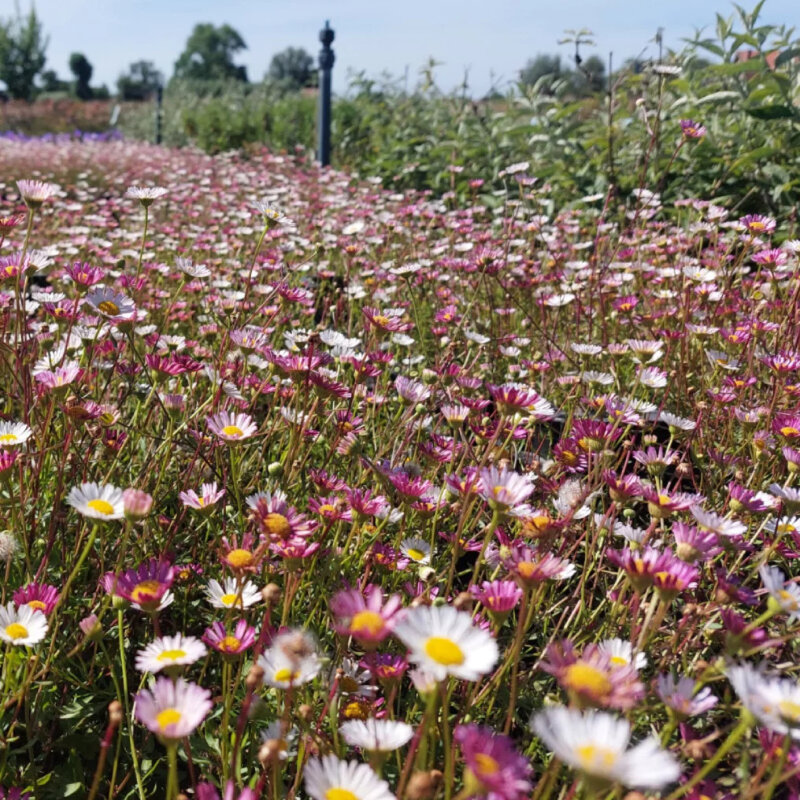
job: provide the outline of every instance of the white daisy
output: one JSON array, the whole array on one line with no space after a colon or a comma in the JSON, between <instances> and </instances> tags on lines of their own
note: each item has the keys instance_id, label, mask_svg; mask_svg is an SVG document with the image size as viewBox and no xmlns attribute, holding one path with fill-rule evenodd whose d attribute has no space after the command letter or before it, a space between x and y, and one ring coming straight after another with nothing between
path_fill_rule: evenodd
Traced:
<instances>
[{"instance_id":1,"label":"white daisy","mask_svg":"<svg viewBox=\"0 0 800 800\"><path fill-rule=\"evenodd\" d=\"M152 187L145 187L131 186L126 191L125 196L131 198L139 200L142 206L147 207L155 200L167 194L166 188L156 186Z\"/></svg>"},{"instance_id":2,"label":"white daisy","mask_svg":"<svg viewBox=\"0 0 800 800\"><path fill-rule=\"evenodd\" d=\"M365 721L357 720L349 720L342 724L339 729L344 739L350 746L357 747L370 752L388 752L398 749L408 743L413 735L413 728L407 723L389 720L371 718Z\"/></svg>"},{"instance_id":3,"label":"white daisy","mask_svg":"<svg viewBox=\"0 0 800 800\"><path fill-rule=\"evenodd\" d=\"M632 665L637 671L646 667L648 662L646 655L643 653L637 653L634 655L632 643L618 638L611 638L601 641L598 645L599 649L603 652L609 655L612 665L622 667Z\"/></svg>"},{"instance_id":4,"label":"white daisy","mask_svg":"<svg viewBox=\"0 0 800 800\"><path fill-rule=\"evenodd\" d=\"M237 608L241 609L248 608L262 600L260 591L253 582L248 581L241 585L233 578L226 578L222 586L215 578L209 581L206 591L209 601L214 608Z\"/></svg>"},{"instance_id":5,"label":"white daisy","mask_svg":"<svg viewBox=\"0 0 800 800\"><path fill-rule=\"evenodd\" d=\"M311 758L305 767L304 776L306 792L314 800L396 800L388 785L367 765L352 761L342 761L332 754L319 759Z\"/></svg>"},{"instance_id":6,"label":"white daisy","mask_svg":"<svg viewBox=\"0 0 800 800\"><path fill-rule=\"evenodd\" d=\"M135 664L138 671L155 673L165 668L189 665L204 657L207 651L205 645L195 637L178 635L159 637L137 653Z\"/></svg>"},{"instance_id":7,"label":"white daisy","mask_svg":"<svg viewBox=\"0 0 800 800\"><path fill-rule=\"evenodd\" d=\"M47 633L48 627L45 613L26 604L17 608L14 602L10 602L4 607L0 605L0 640L4 641L13 645L34 645L42 641Z\"/></svg>"},{"instance_id":8,"label":"white daisy","mask_svg":"<svg viewBox=\"0 0 800 800\"><path fill-rule=\"evenodd\" d=\"M298 656L287 653L279 644L275 644L259 657L257 664L263 671L263 683L273 688L286 689L304 684L314 679L321 669L321 661L318 655L314 652Z\"/></svg>"},{"instance_id":9,"label":"white daisy","mask_svg":"<svg viewBox=\"0 0 800 800\"><path fill-rule=\"evenodd\" d=\"M0 447L6 447L20 445L27 441L32 436L32 429L24 423L20 422L0 422Z\"/></svg>"},{"instance_id":10,"label":"white daisy","mask_svg":"<svg viewBox=\"0 0 800 800\"><path fill-rule=\"evenodd\" d=\"M90 518L102 520L115 520L124 518L124 505L123 490L112 485L100 484L89 482L72 488L69 493L66 502L74 508L82 515Z\"/></svg>"},{"instance_id":11,"label":"white daisy","mask_svg":"<svg viewBox=\"0 0 800 800\"><path fill-rule=\"evenodd\" d=\"M783 573L779 568L764 564L759 569L759 574L770 597L782 610L788 614L791 621L800 617L800 586L792 581L787 582Z\"/></svg>"},{"instance_id":12,"label":"white daisy","mask_svg":"<svg viewBox=\"0 0 800 800\"><path fill-rule=\"evenodd\" d=\"M119 321L129 320L135 315L136 309L134 302L128 297L106 286L97 286L86 295L85 302L89 304L99 313L110 320Z\"/></svg>"},{"instance_id":13,"label":"white daisy","mask_svg":"<svg viewBox=\"0 0 800 800\"><path fill-rule=\"evenodd\" d=\"M431 549L429 544L420 538L407 538L402 541L400 547L401 553L406 557L420 565L426 565L430 564L431 558Z\"/></svg>"},{"instance_id":14,"label":"white daisy","mask_svg":"<svg viewBox=\"0 0 800 800\"><path fill-rule=\"evenodd\" d=\"M192 259L183 257L176 257L175 266L182 272L190 277L197 279L209 277L212 273L205 265L197 264L198 265L193 264Z\"/></svg>"},{"instance_id":15,"label":"white daisy","mask_svg":"<svg viewBox=\"0 0 800 800\"><path fill-rule=\"evenodd\" d=\"M633 748L627 749L631 733L629 722L606 712L594 711L583 712L562 707L554 707L541 712L534 717L531 724L533 730L555 754L557 758L589 776L611 782L618 782L627 787L658 789L676 780L681 774L680 766L673 756L662 749L654 737L649 737Z\"/></svg>"},{"instance_id":16,"label":"white daisy","mask_svg":"<svg viewBox=\"0 0 800 800\"><path fill-rule=\"evenodd\" d=\"M471 615L449 606L422 606L409 609L401 620L396 624L394 633L410 651L409 659L440 681L451 675L457 678L473 681L492 670L498 658L498 647L493 637L486 631L475 626Z\"/></svg>"},{"instance_id":17,"label":"white daisy","mask_svg":"<svg viewBox=\"0 0 800 800\"><path fill-rule=\"evenodd\" d=\"M789 734L796 740L800 740L800 686L796 681L767 676L747 663L728 667L726 673L734 689L745 707L765 726L776 733Z\"/></svg>"}]
</instances>

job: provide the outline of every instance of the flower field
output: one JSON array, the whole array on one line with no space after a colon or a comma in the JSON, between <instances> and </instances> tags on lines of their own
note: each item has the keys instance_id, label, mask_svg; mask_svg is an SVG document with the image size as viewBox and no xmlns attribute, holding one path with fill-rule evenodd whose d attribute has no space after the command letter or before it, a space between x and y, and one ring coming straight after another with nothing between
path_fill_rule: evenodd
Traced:
<instances>
[{"instance_id":1,"label":"flower field","mask_svg":"<svg viewBox=\"0 0 800 800\"><path fill-rule=\"evenodd\" d=\"M470 202L384 188L285 155L213 156L124 141L0 141L0 565L4 578L0 600L0 798L415 800L625 798L787 798L800 796L800 693L798 654L800 515L800 243L789 220L746 214L688 195L669 206L643 187L624 200L595 194L558 206L524 163L506 165L503 192L484 195L475 180ZM688 120L670 134L688 151L706 130Z\"/></svg>"}]
</instances>

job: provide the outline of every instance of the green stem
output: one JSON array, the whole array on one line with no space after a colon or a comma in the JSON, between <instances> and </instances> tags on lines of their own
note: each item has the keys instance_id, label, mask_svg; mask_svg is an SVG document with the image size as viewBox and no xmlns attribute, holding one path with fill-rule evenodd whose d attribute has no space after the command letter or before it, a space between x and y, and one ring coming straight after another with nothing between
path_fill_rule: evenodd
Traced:
<instances>
[{"instance_id":1,"label":"green stem","mask_svg":"<svg viewBox=\"0 0 800 800\"><path fill-rule=\"evenodd\" d=\"M685 783L669 795L665 800L676 800L690 791L693 787L706 778L723 758L727 755L734 746L750 728L751 722L746 713L737 725L711 758Z\"/></svg>"}]
</instances>

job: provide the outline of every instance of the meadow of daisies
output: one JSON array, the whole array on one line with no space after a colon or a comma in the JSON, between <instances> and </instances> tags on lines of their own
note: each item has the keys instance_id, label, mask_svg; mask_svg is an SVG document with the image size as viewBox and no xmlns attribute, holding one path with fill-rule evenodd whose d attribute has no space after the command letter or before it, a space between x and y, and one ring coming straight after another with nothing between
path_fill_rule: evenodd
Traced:
<instances>
[{"instance_id":1,"label":"meadow of daisies","mask_svg":"<svg viewBox=\"0 0 800 800\"><path fill-rule=\"evenodd\" d=\"M800 796L800 696L797 670L800 588L792 577L800 550L800 283L800 245L789 222L688 197L668 206L644 187L625 202L611 196L584 197L557 209L523 162L507 166L504 192L483 196L476 181L471 204L385 189L286 155L211 156L123 141L0 142L0 567L1 571L0 798L416 800L618 798L788 798ZM702 138L702 125L686 122L676 140Z\"/></svg>"}]
</instances>

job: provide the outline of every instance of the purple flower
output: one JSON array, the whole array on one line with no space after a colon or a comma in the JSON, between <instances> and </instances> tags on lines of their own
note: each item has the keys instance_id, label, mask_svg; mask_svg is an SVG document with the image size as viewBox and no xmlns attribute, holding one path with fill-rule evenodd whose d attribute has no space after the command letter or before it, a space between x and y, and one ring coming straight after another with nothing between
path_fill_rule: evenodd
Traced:
<instances>
[{"instance_id":1,"label":"purple flower","mask_svg":"<svg viewBox=\"0 0 800 800\"><path fill-rule=\"evenodd\" d=\"M464 786L470 790L470 796L486 797L490 800L516 800L529 794L532 788L531 778L532 768L528 761L516 751L510 737L495 733L490 727L471 724L458 726L454 732L454 740L459 744L468 772Z\"/></svg>"}]
</instances>

